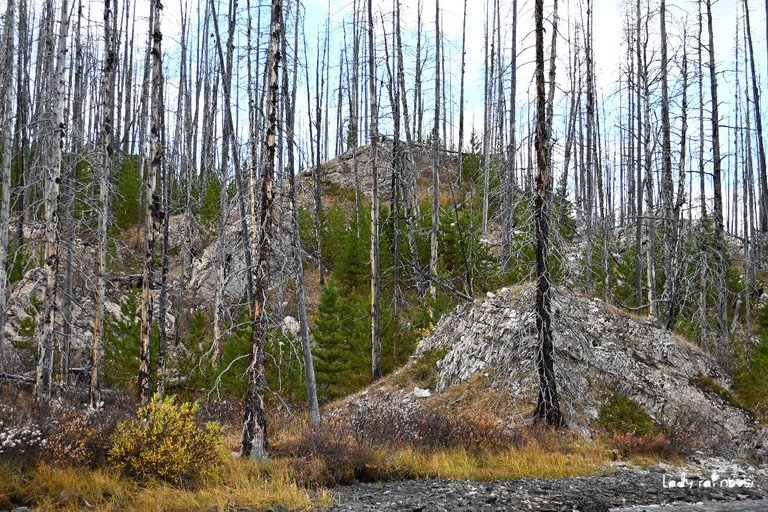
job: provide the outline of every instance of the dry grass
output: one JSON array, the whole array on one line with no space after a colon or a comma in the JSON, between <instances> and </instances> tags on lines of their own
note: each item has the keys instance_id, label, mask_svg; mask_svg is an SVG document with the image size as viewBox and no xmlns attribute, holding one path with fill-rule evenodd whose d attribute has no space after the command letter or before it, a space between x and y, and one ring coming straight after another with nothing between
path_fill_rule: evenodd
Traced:
<instances>
[{"instance_id":1,"label":"dry grass","mask_svg":"<svg viewBox=\"0 0 768 512\"><path fill-rule=\"evenodd\" d=\"M513 479L525 477L538 478L559 478L594 475L606 472L609 468L610 453L604 446L585 442L575 444L565 449L551 450L539 443L534 442L522 447L510 449L496 454L478 455L460 449L447 452L419 453L409 450L401 452L395 460L395 464L420 477L431 477L455 479L467 479L484 481Z\"/></svg>"},{"instance_id":2,"label":"dry grass","mask_svg":"<svg viewBox=\"0 0 768 512\"><path fill-rule=\"evenodd\" d=\"M228 459L220 477L193 489L181 489L165 484L155 482L143 487L109 469L57 468L41 464L26 485L22 481L21 476L6 468L0 468L0 507L7 508L14 504L32 505L39 511L76 511L80 510L137 512L149 510L160 511L224 511L239 507L261 510L276 507L292 510L309 510L313 508L331 506L331 496L325 489L313 493L297 484L287 463L278 461L265 463L247 460Z\"/></svg>"}]
</instances>

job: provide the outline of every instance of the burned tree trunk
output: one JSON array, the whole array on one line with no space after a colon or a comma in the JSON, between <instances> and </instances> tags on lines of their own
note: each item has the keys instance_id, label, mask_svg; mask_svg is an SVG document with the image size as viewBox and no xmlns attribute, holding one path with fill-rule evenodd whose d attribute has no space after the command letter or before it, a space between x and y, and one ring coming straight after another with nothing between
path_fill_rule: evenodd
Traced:
<instances>
[{"instance_id":1,"label":"burned tree trunk","mask_svg":"<svg viewBox=\"0 0 768 512\"><path fill-rule=\"evenodd\" d=\"M162 8L161 0L153 0L151 6L152 44L151 53L152 57L151 110L151 150L149 171L146 180L144 261L142 282L140 360L138 387L140 404L145 404L149 401L151 393L150 382L151 367L150 348L154 301L152 286L154 279L154 267L155 235L162 217L161 201L156 189L156 181L162 170L164 154L162 130L163 126L162 115L163 80L162 71L162 33L160 23Z\"/></svg>"},{"instance_id":2,"label":"burned tree trunk","mask_svg":"<svg viewBox=\"0 0 768 512\"><path fill-rule=\"evenodd\" d=\"M377 95L375 82L376 72L374 64L374 29L372 8L372 0L368 0L368 57L370 104L370 131L372 182L371 244L371 329L372 351L372 377L374 381L382 377L380 325L380 288L379 255L379 181L377 162L378 114Z\"/></svg>"},{"instance_id":3,"label":"burned tree trunk","mask_svg":"<svg viewBox=\"0 0 768 512\"><path fill-rule=\"evenodd\" d=\"M548 131L546 124L546 107L544 69L544 45L543 0L536 0L534 9L535 17L535 65L536 96L537 116L535 145L537 154L537 190L534 207L536 239L536 259L537 281L536 305L538 341L537 365L539 380L539 393L534 418L548 425L560 427L564 422L559 406L554 368L554 351L551 321L551 280L548 267L549 235L550 216L548 195L549 179L547 172L549 156L549 144L546 139Z\"/></svg>"},{"instance_id":4,"label":"burned tree trunk","mask_svg":"<svg viewBox=\"0 0 768 512\"><path fill-rule=\"evenodd\" d=\"M306 382L310 421L314 426L321 422L311 345L309 337L304 275L298 213L295 173L295 139L294 128L297 83L298 50L294 56L291 88L288 87L288 74L284 71L282 81L283 93L286 106L287 156L288 163L289 195L291 205L291 214L292 236L295 261L297 302L305 377ZM298 9L296 13L296 23L294 31L294 49L298 49L299 15ZM286 38L282 38L282 46L283 57L287 57Z\"/></svg>"},{"instance_id":5,"label":"burned tree trunk","mask_svg":"<svg viewBox=\"0 0 768 512\"><path fill-rule=\"evenodd\" d=\"M708 51L709 55L710 91L712 103L711 123L712 129L713 173L714 203L714 238L716 266L716 323L721 344L725 342L729 335L729 330L727 314L727 290L726 283L727 263L725 257L725 250L723 232L722 191L722 177L719 128L718 99L716 72L711 0L706 0L708 33L709 37Z\"/></svg>"},{"instance_id":6,"label":"burned tree trunk","mask_svg":"<svg viewBox=\"0 0 768 512\"><path fill-rule=\"evenodd\" d=\"M273 180L275 164L277 121L278 77L280 58L280 42L282 35L282 0L272 0L270 32L270 40L268 50L267 75L266 122L261 190L261 206L260 211L252 200L251 208L252 226L262 226L257 236L251 237L252 247L252 254L259 254L252 305L251 343L252 347L251 360L247 373L248 379L241 442L240 456L261 459L266 458L269 446L267 435L267 421L264 403L264 395L266 391L265 368L265 344L267 321L264 310L270 277L269 272L269 263L273 225Z\"/></svg>"},{"instance_id":7,"label":"burned tree trunk","mask_svg":"<svg viewBox=\"0 0 768 512\"><path fill-rule=\"evenodd\" d=\"M109 215L109 193L113 148L114 77L114 69L115 57L113 35L111 31L111 0L104 0L104 31L105 53L102 89L102 123L101 146L101 172L99 182L98 217L98 241L95 266L96 289L93 318L90 387L90 405L94 410L101 407L101 381L102 347L104 331L104 307L106 287L106 250Z\"/></svg>"},{"instance_id":8,"label":"burned tree trunk","mask_svg":"<svg viewBox=\"0 0 768 512\"><path fill-rule=\"evenodd\" d=\"M439 214L440 214L439 201L439 181L440 141L439 132L440 110L440 92L441 88L440 79L440 51L439 0L436 0L435 26L436 32L436 51L435 64L436 68L435 77L435 96L434 121L432 137L433 152L432 181L432 227L430 239L430 296L434 299L436 296L436 289L435 282L437 278L438 256Z\"/></svg>"},{"instance_id":9,"label":"burned tree trunk","mask_svg":"<svg viewBox=\"0 0 768 512\"><path fill-rule=\"evenodd\" d=\"M67 55L67 41L70 15L67 0L63 0L61 5L54 87L52 91L54 95L54 121L49 160L45 177L45 273L46 277L45 297L41 314L38 342L38 359L35 388L35 395L38 400L45 401L50 400L52 378L54 329L57 309L56 304L58 261L59 252L58 209L65 134L66 77L65 66Z\"/></svg>"},{"instance_id":10,"label":"burned tree trunk","mask_svg":"<svg viewBox=\"0 0 768 512\"><path fill-rule=\"evenodd\" d=\"M13 109L11 92L13 83L14 39L14 23L15 11L14 0L8 0L5 18L3 49L6 60L3 65L3 73L0 82L0 122L3 127L1 152L0 152L2 168L2 200L0 214L0 372L4 371L5 351L5 326L6 290L7 276L6 267L8 256L8 248L11 194L11 168L13 136L12 109Z\"/></svg>"}]
</instances>

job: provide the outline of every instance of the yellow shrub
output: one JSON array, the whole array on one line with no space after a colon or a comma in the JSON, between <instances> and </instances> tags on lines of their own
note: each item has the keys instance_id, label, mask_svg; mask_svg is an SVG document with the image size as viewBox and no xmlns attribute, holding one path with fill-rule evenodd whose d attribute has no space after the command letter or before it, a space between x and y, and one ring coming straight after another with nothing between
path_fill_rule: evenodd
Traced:
<instances>
[{"instance_id":1,"label":"yellow shrub","mask_svg":"<svg viewBox=\"0 0 768 512\"><path fill-rule=\"evenodd\" d=\"M136 419L120 423L113 437L109 458L115 468L140 481L155 479L178 485L194 484L218 473L225 456L220 447L224 433L220 424L212 422L202 427L195 422L195 414L199 407L198 403L186 403L176 404L173 396L161 400L155 398L147 405L138 410Z\"/></svg>"}]
</instances>

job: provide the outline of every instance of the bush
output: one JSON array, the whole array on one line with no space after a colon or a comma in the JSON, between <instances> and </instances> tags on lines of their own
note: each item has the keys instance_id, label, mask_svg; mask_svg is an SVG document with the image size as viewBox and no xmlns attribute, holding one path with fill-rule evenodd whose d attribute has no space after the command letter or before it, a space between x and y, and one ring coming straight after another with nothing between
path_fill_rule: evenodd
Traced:
<instances>
[{"instance_id":1,"label":"bush","mask_svg":"<svg viewBox=\"0 0 768 512\"><path fill-rule=\"evenodd\" d=\"M115 429L117 423L107 411L82 411L70 409L62 411L59 418L52 424L47 440L46 459L56 465L63 465L95 467L106 460L109 449L109 439Z\"/></svg>"},{"instance_id":2,"label":"bush","mask_svg":"<svg viewBox=\"0 0 768 512\"><path fill-rule=\"evenodd\" d=\"M598 421L601 427L610 434L625 434L630 433L642 436L649 435L657 435L658 429L651 418L646 411L630 398L619 394L613 393L608 396L608 400L602 407L599 414Z\"/></svg>"},{"instance_id":3,"label":"bush","mask_svg":"<svg viewBox=\"0 0 768 512\"><path fill-rule=\"evenodd\" d=\"M321 429L305 426L299 430L298 434L283 444L275 447L276 452L281 455L295 458L292 464L299 480L304 483L319 486L329 486L341 484L349 484L359 481L371 482L389 478L391 469L381 459L372 447L358 443L340 426L326 423Z\"/></svg>"},{"instance_id":4,"label":"bush","mask_svg":"<svg viewBox=\"0 0 768 512\"><path fill-rule=\"evenodd\" d=\"M199 403L188 403L176 404L173 396L161 400L155 397L150 403L137 411L137 419L120 423L113 437L109 457L112 464L120 471L140 481L156 479L180 486L196 483L217 473L225 459L220 447L223 436L223 429L218 423L210 422L201 427L195 422L195 414L199 408Z\"/></svg>"},{"instance_id":5,"label":"bush","mask_svg":"<svg viewBox=\"0 0 768 512\"><path fill-rule=\"evenodd\" d=\"M353 433L359 444L369 445L375 448L406 447L422 451L431 451L461 449L474 454L495 453L519 444L519 437L499 423L496 417L488 413L467 413L459 415L416 404L400 404L395 407L388 404L364 403L358 406L350 419L350 425Z\"/></svg>"},{"instance_id":6,"label":"bush","mask_svg":"<svg viewBox=\"0 0 768 512\"><path fill-rule=\"evenodd\" d=\"M646 456L668 458L677 454L676 450L674 450L667 439L661 432L654 435L640 435L632 433L626 433L624 434L613 434L608 441L611 448L615 450L625 459L640 456Z\"/></svg>"},{"instance_id":7,"label":"bush","mask_svg":"<svg viewBox=\"0 0 768 512\"><path fill-rule=\"evenodd\" d=\"M768 382L768 337L763 334L759 343L755 346L749 362L734 378L734 384L739 397L739 403L751 409L765 421L768 417ZM768 310L764 306L761 310Z\"/></svg>"}]
</instances>

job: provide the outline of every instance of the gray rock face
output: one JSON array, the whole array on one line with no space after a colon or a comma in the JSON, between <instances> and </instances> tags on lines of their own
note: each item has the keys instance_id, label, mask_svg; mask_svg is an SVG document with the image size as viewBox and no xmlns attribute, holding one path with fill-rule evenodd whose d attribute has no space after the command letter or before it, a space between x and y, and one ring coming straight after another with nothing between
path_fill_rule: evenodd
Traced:
<instances>
[{"instance_id":1,"label":"gray rock face","mask_svg":"<svg viewBox=\"0 0 768 512\"><path fill-rule=\"evenodd\" d=\"M758 428L751 414L729 403L715 393L690 383L693 377L708 376L724 388L729 388L731 383L725 371L694 345L640 318L633 318L595 299L587 299L563 290L555 290L553 297L553 322L556 374L561 407L570 426L588 435L608 392L616 392L634 399L660 424L680 430L688 430L696 441L696 447L725 455L768 458L768 433ZM438 364L438 391L468 380L482 372L492 386L507 389L513 398L514 406L524 410L535 403L538 387L535 360L537 345L536 318L534 310L535 287L529 286L520 289L505 289L480 301L459 306L452 314L443 317L432 332L419 344L415 358L435 349L447 349L448 353Z\"/></svg>"},{"instance_id":2,"label":"gray rock face","mask_svg":"<svg viewBox=\"0 0 768 512\"><path fill-rule=\"evenodd\" d=\"M34 371L36 363L36 334L38 326L38 310L44 299L45 285L45 271L38 267L26 272L23 278L9 288L5 334L7 340L4 367L6 373L23 374ZM73 291L70 348L70 368L84 367L90 364L92 337L92 325L94 313L94 301L91 291L80 286L74 286ZM122 315L120 303L128 291L109 280L107 288L107 294L104 305L104 313L121 319ZM165 331L171 336L175 329L176 316L173 310L169 308ZM64 320L60 311L56 316L55 333L62 333ZM152 289L155 304L159 304L160 290ZM57 296L57 307L62 308L63 294L60 290ZM153 312L155 319L159 318L159 307L155 307ZM62 338L57 337L56 351Z\"/></svg>"},{"instance_id":3,"label":"gray rock face","mask_svg":"<svg viewBox=\"0 0 768 512\"><path fill-rule=\"evenodd\" d=\"M224 295L231 298L240 296L245 288L246 278L246 267L243 256L244 252L242 234L238 225L227 225L222 239L217 239L204 250L200 258L195 260L192 267L192 275L187 285L189 289L193 291L196 296L205 300L211 300L215 296L216 286L216 263L220 244L224 245L226 283L224 287Z\"/></svg>"}]
</instances>

